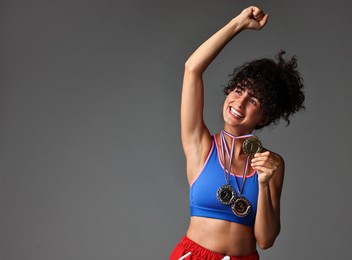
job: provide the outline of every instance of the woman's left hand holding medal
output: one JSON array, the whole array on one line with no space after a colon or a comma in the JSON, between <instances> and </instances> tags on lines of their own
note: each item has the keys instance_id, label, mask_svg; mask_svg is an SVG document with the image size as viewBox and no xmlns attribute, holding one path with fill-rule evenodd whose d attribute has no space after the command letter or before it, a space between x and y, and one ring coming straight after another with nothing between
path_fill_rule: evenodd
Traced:
<instances>
[{"instance_id":1,"label":"woman's left hand holding medal","mask_svg":"<svg viewBox=\"0 0 352 260\"><path fill-rule=\"evenodd\" d=\"M280 157L276 154L270 151L266 151L264 152L255 154L251 161L251 167L258 172L258 181L260 184L264 184L268 185L271 179L278 169L279 167L280 161Z\"/></svg>"}]
</instances>

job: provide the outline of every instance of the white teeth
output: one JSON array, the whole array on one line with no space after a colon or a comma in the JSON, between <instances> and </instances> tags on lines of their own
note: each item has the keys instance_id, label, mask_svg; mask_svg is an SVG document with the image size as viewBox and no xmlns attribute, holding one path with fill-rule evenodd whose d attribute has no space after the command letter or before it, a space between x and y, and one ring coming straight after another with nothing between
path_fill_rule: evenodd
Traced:
<instances>
[{"instance_id":1,"label":"white teeth","mask_svg":"<svg viewBox=\"0 0 352 260\"><path fill-rule=\"evenodd\" d=\"M230 109L231 113L235 115L236 116L237 116L241 118L245 117L244 116L233 108L232 106Z\"/></svg>"}]
</instances>

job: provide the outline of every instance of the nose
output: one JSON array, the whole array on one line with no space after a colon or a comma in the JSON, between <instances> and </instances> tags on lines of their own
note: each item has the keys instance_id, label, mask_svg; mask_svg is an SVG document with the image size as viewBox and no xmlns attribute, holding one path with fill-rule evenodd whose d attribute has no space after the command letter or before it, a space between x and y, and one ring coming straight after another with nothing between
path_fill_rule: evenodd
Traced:
<instances>
[{"instance_id":1,"label":"nose","mask_svg":"<svg viewBox=\"0 0 352 260\"><path fill-rule=\"evenodd\" d=\"M247 100L246 97L242 96L238 98L237 103L239 107L239 108L244 109L246 108L246 104Z\"/></svg>"}]
</instances>

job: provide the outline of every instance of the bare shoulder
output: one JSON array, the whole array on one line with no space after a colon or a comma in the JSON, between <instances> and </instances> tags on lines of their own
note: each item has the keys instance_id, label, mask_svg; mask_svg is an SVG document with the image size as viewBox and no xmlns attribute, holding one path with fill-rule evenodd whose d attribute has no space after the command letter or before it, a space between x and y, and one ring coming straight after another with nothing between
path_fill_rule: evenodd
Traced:
<instances>
[{"instance_id":1,"label":"bare shoulder","mask_svg":"<svg viewBox=\"0 0 352 260\"><path fill-rule=\"evenodd\" d=\"M271 155L273 158L276 165L276 169L270 182L270 185L272 189L277 195L279 197L280 197L283 185L284 180L285 168L285 162L283 158L280 154L270 151Z\"/></svg>"},{"instance_id":2,"label":"bare shoulder","mask_svg":"<svg viewBox=\"0 0 352 260\"><path fill-rule=\"evenodd\" d=\"M281 176L283 177L285 169L285 162L283 158L280 154L273 152L272 152L275 159L278 165L277 166L277 172L281 174L279 175L283 175Z\"/></svg>"},{"instance_id":3,"label":"bare shoulder","mask_svg":"<svg viewBox=\"0 0 352 260\"><path fill-rule=\"evenodd\" d=\"M279 154L275 152L270 151L275 159L275 160L278 164L278 169L280 169L284 171L285 163L284 158Z\"/></svg>"}]
</instances>

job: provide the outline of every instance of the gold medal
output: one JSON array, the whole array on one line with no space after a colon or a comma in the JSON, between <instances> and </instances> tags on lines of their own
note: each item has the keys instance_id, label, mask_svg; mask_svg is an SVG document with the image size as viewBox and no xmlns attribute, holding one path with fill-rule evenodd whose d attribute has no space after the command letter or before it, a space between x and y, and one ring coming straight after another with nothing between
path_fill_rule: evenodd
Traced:
<instances>
[{"instance_id":1,"label":"gold medal","mask_svg":"<svg viewBox=\"0 0 352 260\"><path fill-rule=\"evenodd\" d=\"M257 137L253 135L249 137L243 142L242 147L243 152L249 156L254 156L254 154L255 154L262 151L262 144L258 137Z\"/></svg>"}]
</instances>

